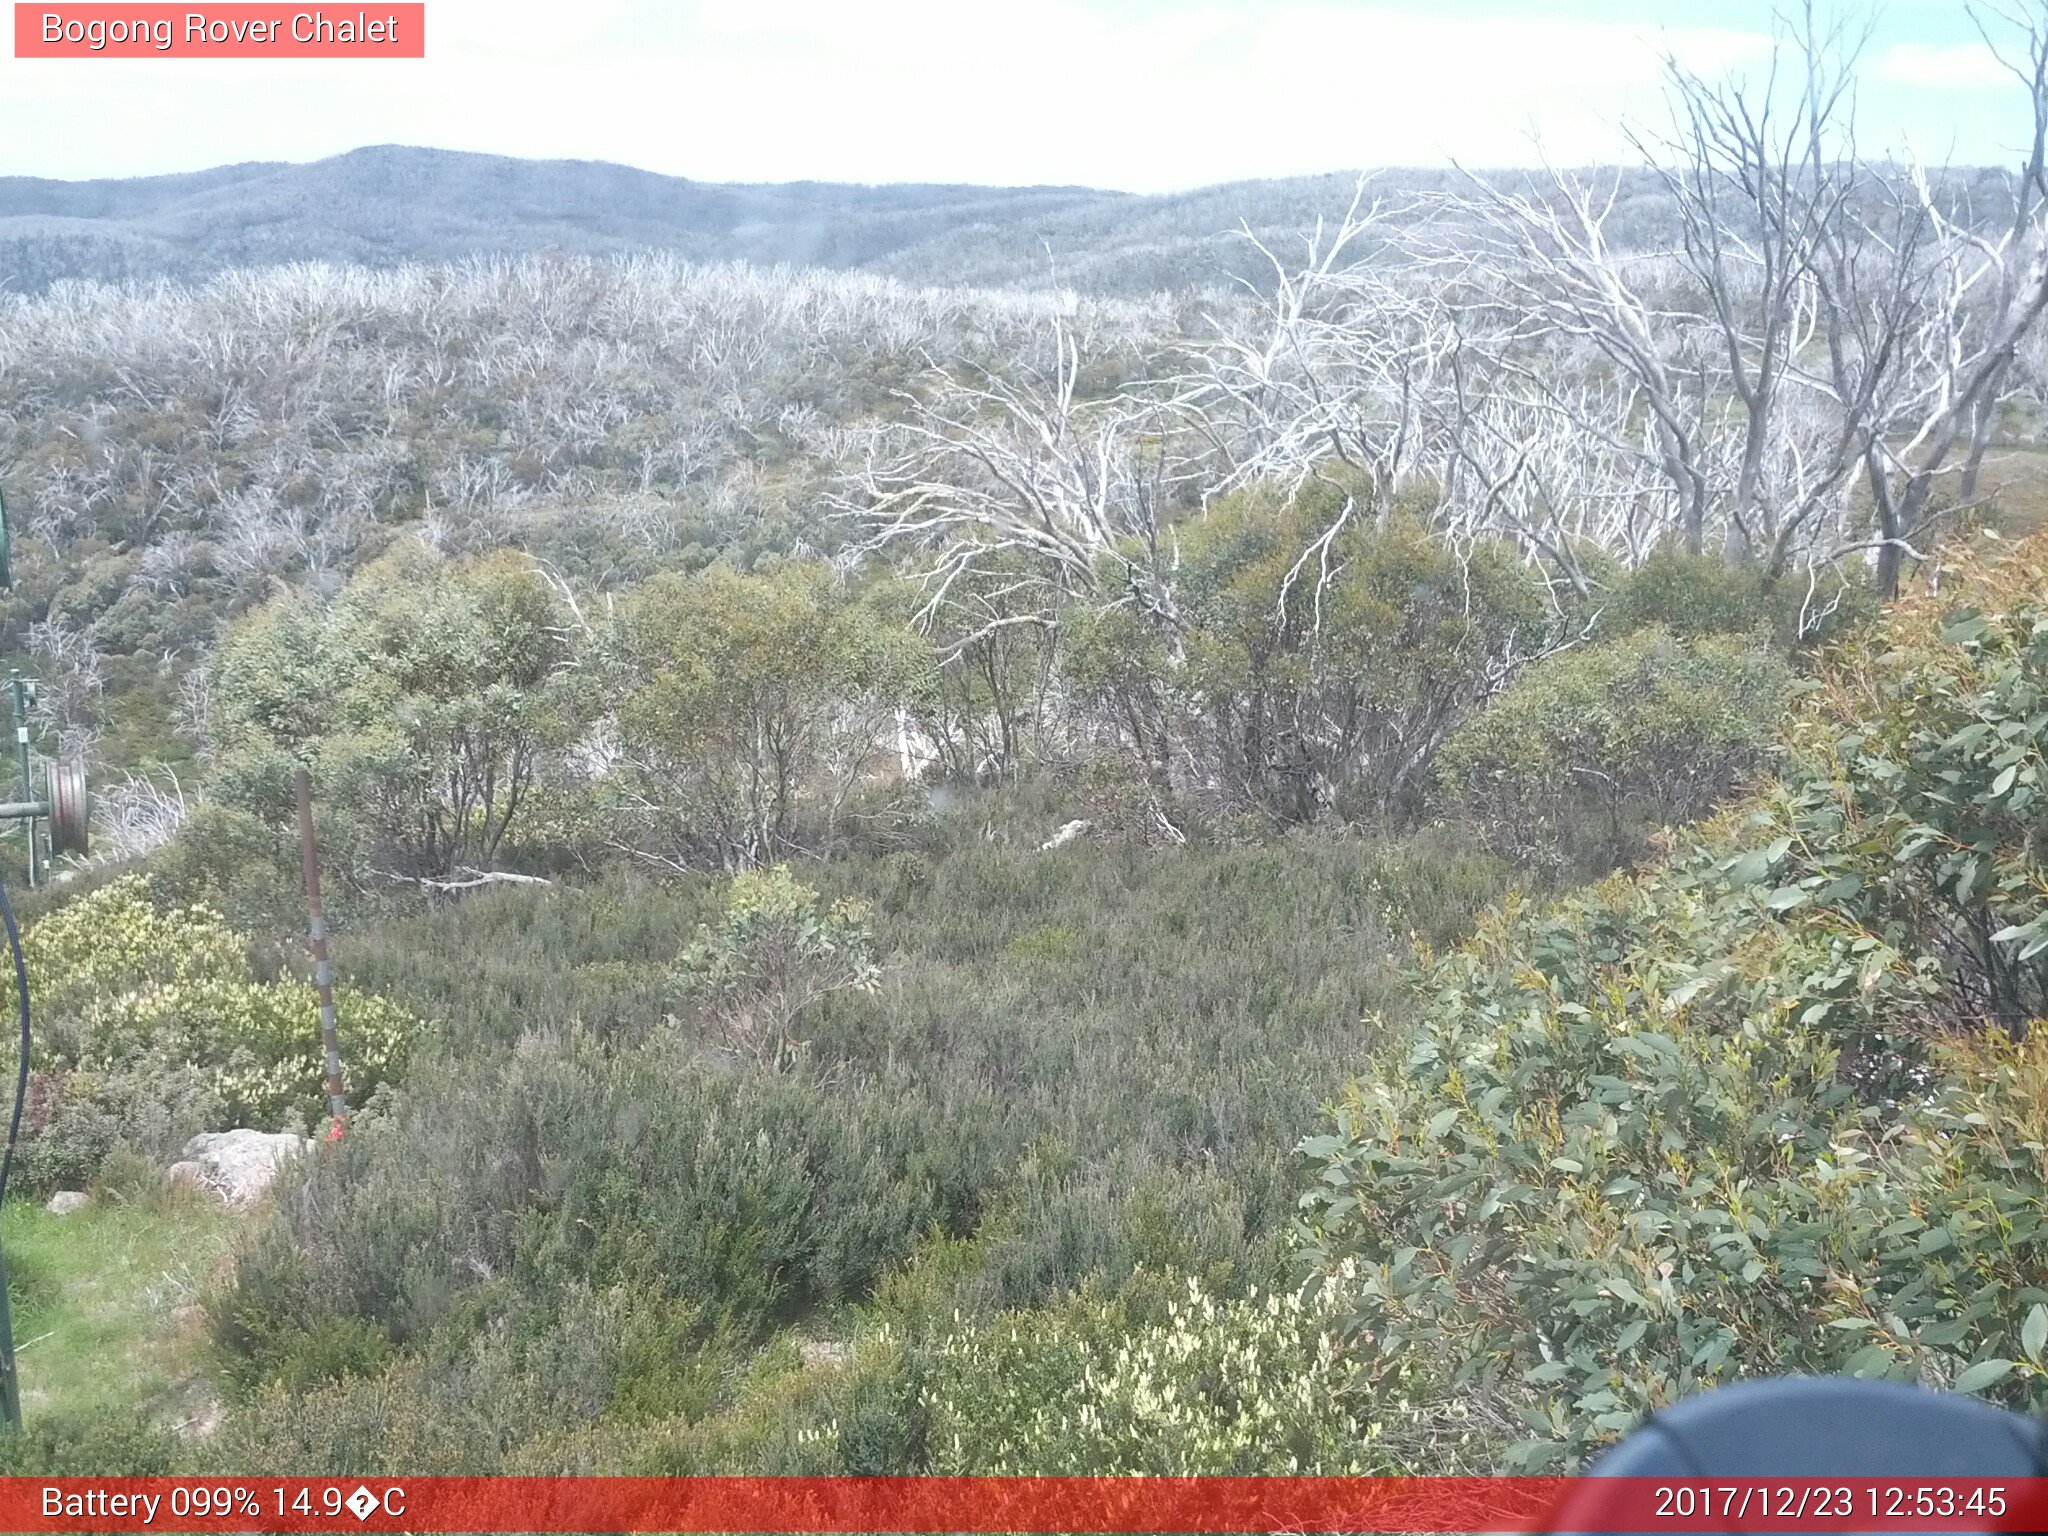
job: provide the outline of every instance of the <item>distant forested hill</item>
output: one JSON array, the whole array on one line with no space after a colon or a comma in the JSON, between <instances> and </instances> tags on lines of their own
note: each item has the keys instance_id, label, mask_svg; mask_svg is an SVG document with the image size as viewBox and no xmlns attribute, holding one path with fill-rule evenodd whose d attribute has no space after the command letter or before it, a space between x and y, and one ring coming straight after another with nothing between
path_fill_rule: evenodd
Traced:
<instances>
[{"instance_id":1,"label":"distant forested hill","mask_svg":"<svg viewBox=\"0 0 2048 1536\"><path fill-rule=\"evenodd\" d=\"M697 260L731 259L847 268L867 265L967 228L1003 230L1010 244L1030 241L1045 220L1083 208L1107 210L1130 198L1083 188L875 187L813 183L761 186L707 184L601 162L532 160L384 145L308 164L250 163L186 175L80 182L0 177L0 283L12 291L36 291L61 278L197 277L224 268L311 259L376 265L489 253L663 249Z\"/></svg>"},{"instance_id":2,"label":"distant forested hill","mask_svg":"<svg viewBox=\"0 0 2048 1536\"><path fill-rule=\"evenodd\" d=\"M37 292L62 279L200 278L222 269L311 259L379 266L473 255L658 249L690 258L872 270L921 283L1046 287L1050 282L1114 295L1206 286L1252 271L1258 255L1234 233L1243 222L1264 238L1292 241L1318 217L1341 213L1354 186L1351 173L1236 183L1155 197L1072 187L703 183L602 162L533 160L382 145L307 164L250 163L183 175L81 182L0 177L0 291ZM1665 227L1665 199L1650 172L1621 172L1627 217L1620 232ZM1449 186L1452 171L1383 172L1375 189L1400 195Z\"/></svg>"},{"instance_id":3,"label":"distant forested hill","mask_svg":"<svg viewBox=\"0 0 2048 1536\"><path fill-rule=\"evenodd\" d=\"M371 264L444 259L484 252L668 250L696 260L736 259L846 268L863 266L966 227L1003 228L1025 239L1050 216L1129 201L1124 195L1085 189L899 185L875 187L813 183L760 186L701 183L602 162L530 160L382 145L308 164L250 163L186 175L80 182L0 177L0 282L13 291L35 291L60 278L196 277L227 267L312 259Z\"/></svg>"}]
</instances>

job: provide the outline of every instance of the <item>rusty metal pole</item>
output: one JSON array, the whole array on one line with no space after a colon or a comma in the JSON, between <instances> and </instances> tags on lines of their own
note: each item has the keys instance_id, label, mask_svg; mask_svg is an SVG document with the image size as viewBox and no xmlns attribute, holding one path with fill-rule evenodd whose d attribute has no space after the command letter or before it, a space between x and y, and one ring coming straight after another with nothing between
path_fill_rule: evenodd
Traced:
<instances>
[{"instance_id":1,"label":"rusty metal pole","mask_svg":"<svg viewBox=\"0 0 2048 1536\"><path fill-rule=\"evenodd\" d=\"M309 945L315 961L315 984L320 1006L321 1032L327 1076L327 1086L333 1123L329 1137L337 1136L346 1122L347 1112L326 930L321 904L319 862L313 822L309 772L300 766L294 776L303 871L309 909Z\"/></svg>"}]
</instances>

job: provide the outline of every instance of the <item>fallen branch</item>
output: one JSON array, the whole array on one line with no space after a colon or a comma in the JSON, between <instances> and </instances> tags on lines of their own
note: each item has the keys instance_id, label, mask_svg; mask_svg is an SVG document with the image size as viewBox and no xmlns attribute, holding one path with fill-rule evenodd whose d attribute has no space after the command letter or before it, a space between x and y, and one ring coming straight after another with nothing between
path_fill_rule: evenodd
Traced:
<instances>
[{"instance_id":1,"label":"fallen branch","mask_svg":"<svg viewBox=\"0 0 2048 1536\"><path fill-rule=\"evenodd\" d=\"M473 889L492 884L519 884L552 887L554 882L544 877L510 872L483 872L468 870L462 872L470 878L447 880L440 880L385 871L372 871L382 877L395 882L411 884L441 893L449 893Z\"/></svg>"},{"instance_id":2,"label":"fallen branch","mask_svg":"<svg viewBox=\"0 0 2048 1536\"><path fill-rule=\"evenodd\" d=\"M1093 826L1093 822L1085 819L1075 819L1066 823L1049 838L1040 844L1039 851L1051 851L1068 845L1089 832Z\"/></svg>"}]
</instances>

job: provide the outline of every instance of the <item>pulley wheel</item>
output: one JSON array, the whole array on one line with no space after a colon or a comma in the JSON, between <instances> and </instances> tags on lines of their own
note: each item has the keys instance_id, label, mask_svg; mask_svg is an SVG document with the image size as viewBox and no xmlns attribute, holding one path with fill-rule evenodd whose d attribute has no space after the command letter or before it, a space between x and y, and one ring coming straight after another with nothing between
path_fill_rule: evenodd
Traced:
<instances>
[{"instance_id":1,"label":"pulley wheel","mask_svg":"<svg viewBox=\"0 0 2048 1536\"><path fill-rule=\"evenodd\" d=\"M81 761L54 763L49 770L50 826L50 842L52 854L84 854L88 848L90 807L84 767Z\"/></svg>"}]
</instances>

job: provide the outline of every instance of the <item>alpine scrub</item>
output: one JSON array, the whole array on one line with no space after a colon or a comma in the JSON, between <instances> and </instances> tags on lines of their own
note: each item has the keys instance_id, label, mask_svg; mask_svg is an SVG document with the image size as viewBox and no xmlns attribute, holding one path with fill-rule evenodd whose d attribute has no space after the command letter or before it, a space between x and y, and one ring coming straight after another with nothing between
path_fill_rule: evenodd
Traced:
<instances>
[{"instance_id":1,"label":"alpine scrub","mask_svg":"<svg viewBox=\"0 0 2048 1536\"><path fill-rule=\"evenodd\" d=\"M34 1065L49 1077L42 1102L62 1104L66 1092L153 1065L188 1068L217 1098L220 1124L274 1126L295 1114L310 1122L324 1110L325 1094L317 1002L310 985L257 978L248 943L209 905L160 900L143 877L127 875L57 909L31 925L24 940L39 1024ZM419 1022L390 1000L341 989L337 1005L346 1023L346 1063L351 1097L359 1101L398 1066L420 1030ZM5 983L5 1007L13 1007L11 975Z\"/></svg>"},{"instance_id":2,"label":"alpine scrub","mask_svg":"<svg viewBox=\"0 0 2048 1536\"><path fill-rule=\"evenodd\" d=\"M1918 599L1881 639L1851 642L1832 657L1793 728L1780 780L1751 805L1702 826L1687 852L1639 878L1615 879L1545 911L1509 904L1464 949L1425 967L1422 1022L1346 1092L1329 1131L1304 1143L1316 1177L1304 1207L1308 1255L1340 1298L1368 1394L1383 1379L1469 1396L1517 1468L1576 1460L1664 1404L1744 1374L1828 1372L1919 1381L2048 1408L2048 1243L2042 1171L2048 1044L2029 1026L2039 1009L2044 860L2032 804L2047 725L2048 631L2037 542L1998 568L1965 570L1971 606Z\"/></svg>"}]
</instances>

